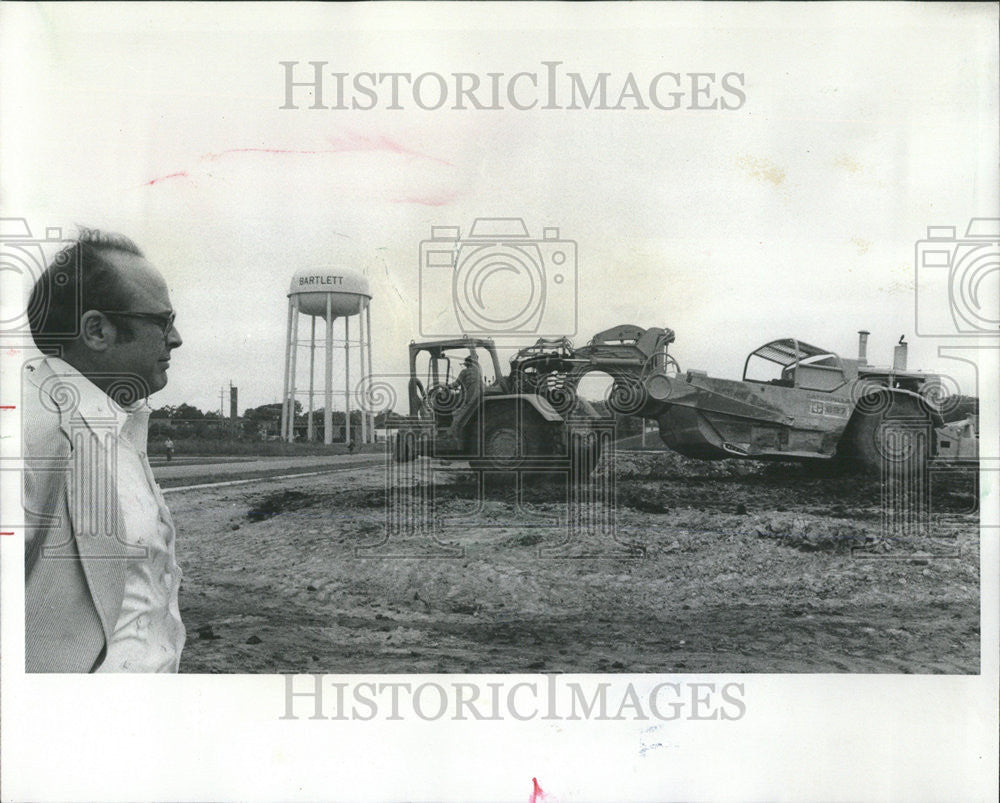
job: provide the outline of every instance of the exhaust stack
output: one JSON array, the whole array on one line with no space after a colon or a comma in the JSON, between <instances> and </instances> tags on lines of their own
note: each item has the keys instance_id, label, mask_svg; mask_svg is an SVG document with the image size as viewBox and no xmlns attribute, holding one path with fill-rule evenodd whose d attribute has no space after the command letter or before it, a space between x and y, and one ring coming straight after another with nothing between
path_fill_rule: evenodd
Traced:
<instances>
[{"instance_id":1,"label":"exhaust stack","mask_svg":"<svg viewBox=\"0 0 1000 803\"><path fill-rule=\"evenodd\" d=\"M899 371L905 371L907 368L907 360L908 344L904 341L905 335L902 335L899 342L895 347L894 352L893 369Z\"/></svg>"},{"instance_id":2,"label":"exhaust stack","mask_svg":"<svg viewBox=\"0 0 1000 803\"><path fill-rule=\"evenodd\" d=\"M867 365L867 343L870 332L866 330L859 330L858 360L863 364Z\"/></svg>"}]
</instances>

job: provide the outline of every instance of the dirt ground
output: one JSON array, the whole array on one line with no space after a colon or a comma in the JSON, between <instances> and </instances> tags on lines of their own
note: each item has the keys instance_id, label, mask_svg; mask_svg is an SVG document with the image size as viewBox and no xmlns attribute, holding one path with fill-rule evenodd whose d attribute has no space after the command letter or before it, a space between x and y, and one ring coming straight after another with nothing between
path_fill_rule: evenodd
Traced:
<instances>
[{"instance_id":1,"label":"dirt ground","mask_svg":"<svg viewBox=\"0 0 1000 803\"><path fill-rule=\"evenodd\" d=\"M481 489L476 476L462 464L444 465L420 460L387 497L386 467L377 465L327 475L176 492L167 497L178 527L178 561L182 567L181 610L189 634L180 670L194 673L623 672L843 672L970 673L979 672L979 552L975 481L968 474L934 482L932 532L884 530L882 491L877 481L821 476L797 466L692 461L671 453L633 452L602 463L590 496L614 489L618 499L613 511L590 499L567 498L571 485L534 476L521 489L504 482ZM433 536L386 529L388 497L394 521L432 521ZM421 475L434 467L433 488ZM407 557L437 551L437 557Z\"/></svg>"}]
</instances>

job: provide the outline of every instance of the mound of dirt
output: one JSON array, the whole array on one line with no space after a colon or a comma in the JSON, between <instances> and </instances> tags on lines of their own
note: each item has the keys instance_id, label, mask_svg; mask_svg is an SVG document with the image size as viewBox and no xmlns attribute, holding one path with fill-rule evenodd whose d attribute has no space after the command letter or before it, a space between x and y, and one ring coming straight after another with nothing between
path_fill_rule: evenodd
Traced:
<instances>
[{"instance_id":1,"label":"mound of dirt","mask_svg":"<svg viewBox=\"0 0 1000 803\"><path fill-rule=\"evenodd\" d=\"M258 522L280 514L288 510L300 510L316 499L314 495L295 490L282 490L267 494L257 499L246 515L246 519L251 522Z\"/></svg>"},{"instance_id":2,"label":"mound of dirt","mask_svg":"<svg viewBox=\"0 0 1000 803\"><path fill-rule=\"evenodd\" d=\"M834 519L812 519L792 514L772 514L752 517L746 524L747 531L754 533L759 537L776 539L781 544L806 551L826 551L834 553L846 553L857 549L884 550L885 546L874 527L865 527L851 521Z\"/></svg>"}]
</instances>

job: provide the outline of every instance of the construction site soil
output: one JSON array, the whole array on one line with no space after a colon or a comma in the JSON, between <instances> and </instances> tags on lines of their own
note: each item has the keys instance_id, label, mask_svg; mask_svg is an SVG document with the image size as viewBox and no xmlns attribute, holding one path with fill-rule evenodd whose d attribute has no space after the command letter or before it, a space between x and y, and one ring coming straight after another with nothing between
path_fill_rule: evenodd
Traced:
<instances>
[{"instance_id":1,"label":"construction site soil","mask_svg":"<svg viewBox=\"0 0 1000 803\"><path fill-rule=\"evenodd\" d=\"M189 633L180 670L195 673L247 673L803 672L978 673L980 648L979 553L975 476L951 473L933 485L933 530L885 528L883 489L878 480L821 474L796 465L692 461L670 452L631 452L601 462L594 488L617 491L614 510L571 496L567 483L534 477L523 486L491 482L484 488L465 464L434 464L432 488L421 478L429 463L414 464L414 476L388 495L385 465L363 466L349 472L180 491L168 497L178 528L178 560L184 571L180 608ZM393 521L433 520L433 534L386 530L388 498Z\"/></svg>"}]
</instances>

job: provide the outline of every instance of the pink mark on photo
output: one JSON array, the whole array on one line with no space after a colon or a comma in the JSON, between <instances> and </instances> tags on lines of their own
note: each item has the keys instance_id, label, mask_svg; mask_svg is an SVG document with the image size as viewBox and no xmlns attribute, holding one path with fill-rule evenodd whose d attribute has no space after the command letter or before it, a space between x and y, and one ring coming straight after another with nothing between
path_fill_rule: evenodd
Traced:
<instances>
[{"instance_id":1,"label":"pink mark on photo","mask_svg":"<svg viewBox=\"0 0 1000 803\"><path fill-rule=\"evenodd\" d=\"M357 152L382 152L419 159L427 160L454 168L454 164L445 160L407 147L396 141L382 135L368 136L357 134L350 134L342 137L331 136L326 139L330 146L324 148L308 149L261 147L247 147L233 148L203 154L198 158L198 162L217 162L225 157L247 155L282 156L313 156ZM190 178L188 171L179 171L151 179L144 186L151 186L171 178ZM427 205L442 205L433 203Z\"/></svg>"},{"instance_id":2,"label":"pink mark on photo","mask_svg":"<svg viewBox=\"0 0 1000 803\"><path fill-rule=\"evenodd\" d=\"M184 171L180 171L155 178L150 180L145 183L146 186L151 186L160 182L173 178L189 178L188 173Z\"/></svg>"},{"instance_id":3,"label":"pink mark on photo","mask_svg":"<svg viewBox=\"0 0 1000 803\"><path fill-rule=\"evenodd\" d=\"M287 155L319 155L352 152L385 152L434 161L444 165L453 166L447 161L408 148L384 136L369 137L353 134L345 137L331 137L327 139L330 147L314 149L298 149L253 147L235 148L204 154L200 159L215 162L225 156L242 154Z\"/></svg>"},{"instance_id":4,"label":"pink mark on photo","mask_svg":"<svg viewBox=\"0 0 1000 803\"><path fill-rule=\"evenodd\" d=\"M531 795L529 799L529 803L539 803L549 798L549 797L540 786L536 778L532 777L532 781L533 787Z\"/></svg>"}]
</instances>

